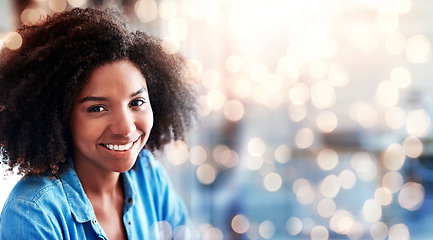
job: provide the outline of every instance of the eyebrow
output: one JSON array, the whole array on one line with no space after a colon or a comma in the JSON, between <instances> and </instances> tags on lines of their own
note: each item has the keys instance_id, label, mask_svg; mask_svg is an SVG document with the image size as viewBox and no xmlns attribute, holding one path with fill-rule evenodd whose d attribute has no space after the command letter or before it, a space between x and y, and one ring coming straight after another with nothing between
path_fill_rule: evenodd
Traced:
<instances>
[{"instance_id":1,"label":"eyebrow","mask_svg":"<svg viewBox=\"0 0 433 240\"><path fill-rule=\"evenodd\" d=\"M91 101L108 101L108 98L102 97L90 96L88 96L80 100L80 103ZM135 92L130 95L131 98L136 96L142 93L147 91L147 88L143 87L142 88Z\"/></svg>"}]
</instances>

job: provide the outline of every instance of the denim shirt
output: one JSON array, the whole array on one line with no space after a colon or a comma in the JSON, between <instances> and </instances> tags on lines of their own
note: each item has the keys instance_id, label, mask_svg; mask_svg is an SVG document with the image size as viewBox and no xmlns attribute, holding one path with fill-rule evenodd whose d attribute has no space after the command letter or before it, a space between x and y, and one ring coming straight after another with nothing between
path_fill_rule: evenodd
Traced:
<instances>
[{"instance_id":1,"label":"denim shirt","mask_svg":"<svg viewBox=\"0 0 433 240\"><path fill-rule=\"evenodd\" d=\"M71 167L68 171L61 175L60 179L51 179L45 176L25 177L18 182L10 194L4 205L0 219L0 240L23 239L108 239L103 229L98 223L92 206L83 189L75 170ZM184 203L175 192L163 167L148 150L142 150L139 155L135 168L121 174L123 179L125 200L123 220L128 239L159 239L163 237L154 234L161 234L161 225L167 232L174 231L178 226L183 227L187 218L187 212Z\"/></svg>"}]
</instances>

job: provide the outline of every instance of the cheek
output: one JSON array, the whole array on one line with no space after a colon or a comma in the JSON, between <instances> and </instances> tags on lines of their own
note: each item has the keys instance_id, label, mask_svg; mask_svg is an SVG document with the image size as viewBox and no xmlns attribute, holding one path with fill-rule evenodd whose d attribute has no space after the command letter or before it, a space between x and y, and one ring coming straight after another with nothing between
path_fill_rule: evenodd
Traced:
<instances>
[{"instance_id":1,"label":"cheek","mask_svg":"<svg viewBox=\"0 0 433 240\"><path fill-rule=\"evenodd\" d=\"M71 122L71 132L73 140L73 142L77 145L83 144L84 143L88 141L93 141L99 138L99 135L100 137L103 126L103 124L99 122L95 121L91 121L82 119L78 119L75 121Z\"/></svg>"}]
</instances>

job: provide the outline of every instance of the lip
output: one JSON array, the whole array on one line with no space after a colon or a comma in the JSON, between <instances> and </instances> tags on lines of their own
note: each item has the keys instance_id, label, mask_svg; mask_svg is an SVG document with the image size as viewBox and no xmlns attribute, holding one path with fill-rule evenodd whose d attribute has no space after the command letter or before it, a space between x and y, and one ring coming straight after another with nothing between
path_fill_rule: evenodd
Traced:
<instances>
[{"instance_id":1,"label":"lip","mask_svg":"<svg viewBox=\"0 0 433 240\"><path fill-rule=\"evenodd\" d=\"M138 138L138 139L132 142L131 141L127 142L105 143L98 144L107 152L115 158L125 158L129 156L134 148L136 144L141 137Z\"/></svg>"}]
</instances>

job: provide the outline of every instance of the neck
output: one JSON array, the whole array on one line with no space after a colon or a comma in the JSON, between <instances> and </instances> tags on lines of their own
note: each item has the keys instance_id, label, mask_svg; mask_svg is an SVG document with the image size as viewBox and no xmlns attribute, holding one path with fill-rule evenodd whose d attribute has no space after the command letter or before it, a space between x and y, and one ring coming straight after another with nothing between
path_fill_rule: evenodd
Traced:
<instances>
[{"instance_id":1,"label":"neck","mask_svg":"<svg viewBox=\"0 0 433 240\"><path fill-rule=\"evenodd\" d=\"M74 166L75 170L85 192L89 196L109 196L114 194L122 188L122 184L120 180L120 173L111 171L103 171L91 165L87 164L83 164L74 161Z\"/></svg>"}]
</instances>

